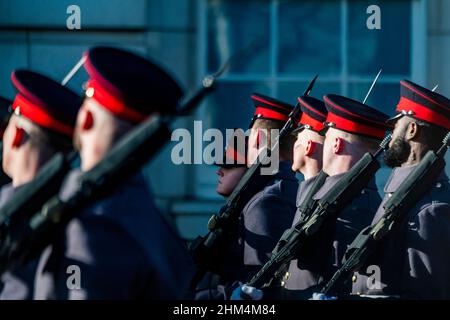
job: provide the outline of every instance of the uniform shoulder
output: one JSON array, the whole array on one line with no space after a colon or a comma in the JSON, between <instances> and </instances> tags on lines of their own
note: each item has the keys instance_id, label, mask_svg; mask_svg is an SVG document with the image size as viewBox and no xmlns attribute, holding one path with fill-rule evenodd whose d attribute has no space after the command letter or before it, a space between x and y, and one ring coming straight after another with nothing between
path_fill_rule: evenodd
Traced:
<instances>
[{"instance_id":1,"label":"uniform shoulder","mask_svg":"<svg viewBox=\"0 0 450 320\"><path fill-rule=\"evenodd\" d=\"M253 217L254 216L270 216L270 213L277 211L290 211L295 212L295 204L296 199L295 197L295 192L290 198L281 192L279 186L273 186L272 184L268 190L264 190L259 193L253 197L246 207L245 212Z\"/></svg>"},{"instance_id":2,"label":"uniform shoulder","mask_svg":"<svg viewBox=\"0 0 450 320\"><path fill-rule=\"evenodd\" d=\"M130 266L136 263L143 263L145 255L143 248L123 225L116 220L106 215L82 214L71 220L67 226L65 234L67 242L66 246L66 250L69 257L71 256L80 258L88 263L93 258L97 259L101 258L102 263L114 262L114 260L119 254L129 260Z\"/></svg>"},{"instance_id":3,"label":"uniform shoulder","mask_svg":"<svg viewBox=\"0 0 450 320\"><path fill-rule=\"evenodd\" d=\"M419 205L419 210L417 211L417 215L427 217L427 216L431 217L447 219L450 219L450 204L439 201L432 201L432 202Z\"/></svg>"},{"instance_id":4,"label":"uniform shoulder","mask_svg":"<svg viewBox=\"0 0 450 320\"><path fill-rule=\"evenodd\" d=\"M418 209L418 214L432 214L446 212L450 213L449 209L450 207L450 184L448 180L442 180L435 183L417 204Z\"/></svg>"},{"instance_id":5,"label":"uniform shoulder","mask_svg":"<svg viewBox=\"0 0 450 320\"><path fill-rule=\"evenodd\" d=\"M295 201L299 184L297 180L289 179L275 179L263 189L261 194L268 197L273 196L290 199L294 198Z\"/></svg>"}]
</instances>

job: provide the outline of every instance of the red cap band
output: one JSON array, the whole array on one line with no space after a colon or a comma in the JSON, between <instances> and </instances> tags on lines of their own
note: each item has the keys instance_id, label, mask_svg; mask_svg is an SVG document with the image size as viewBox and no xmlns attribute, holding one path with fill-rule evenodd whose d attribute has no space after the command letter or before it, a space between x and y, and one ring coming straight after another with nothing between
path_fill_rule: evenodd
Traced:
<instances>
[{"instance_id":1,"label":"red cap band","mask_svg":"<svg viewBox=\"0 0 450 320\"><path fill-rule=\"evenodd\" d=\"M335 128L338 129L350 132L357 134L360 134L375 137L381 139L385 136L385 129L381 129L354 122L345 118L339 116L330 112L329 111L326 122L331 122L335 124Z\"/></svg>"},{"instance_id":2,"label":"red cap band","mask_svg":"<svg viewBox=\"0 0 450 320\"><path fill-rule=\"evenodd\" d=\"M401 97L397 107L396 111L410 111L414 112L414 117L418 119L438 125L450 130L450 121L446 118L440 114L424 106L405 97Z\"/></svg>"},{"instance_id":3,"label":"red cap band","mask_svg":"<svg viewBox=\"0 0 450 320\"><path fill-rule=\"evenodd\" d=\"M91 78L88 82L87 85L86 95L94 99L105 108L117 116L133 122L140 122L145 120L149 116L141 114L129 107L119 99L112 95L106 90L101 86L99 82Z\"/></svg>"},{"instance_id":4,"label":"red cap band","mask_svg":"<svg viewBox=\"0 0 450 320\"><path fill-rule=\"evenodd\" d=\"M300 125L309 125L311 126L313 130L318 132L322 130L324 127L324 126L323 122L321 122L308 115L308 114L304 112L301 117L300 121L299 122Z\"/></svg>"},{"instance_id":5,"label":"red cap band","mask_svg":"<svg viewBox=\"0 0 450 320\"><path fill-rule=\"evenodd\" d=\"M41 126L58 132L64 134L68 136L72 136L74 131L72 127L61 122L53 118L39 107L39 105L33 103L29 100L24 97L20 94L17 94L13 103L12 108L14 111L19 107L19 113L33 122Z\"/></svg>"}]
</instances>

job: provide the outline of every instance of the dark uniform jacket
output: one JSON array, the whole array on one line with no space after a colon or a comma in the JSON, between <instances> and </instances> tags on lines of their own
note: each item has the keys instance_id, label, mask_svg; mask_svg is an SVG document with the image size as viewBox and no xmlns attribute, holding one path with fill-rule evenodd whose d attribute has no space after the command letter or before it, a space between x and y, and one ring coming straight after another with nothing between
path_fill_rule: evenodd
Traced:
<instances>
[{"instance_id":1,"label":"dark uniform jacket","mask_svg":"<svg viewBox=\"0 0 450 320\"><path fill-rule=\"evenodd\" d=\"M203 282L204 289L202 294L197 294L198 299L224 298L229 293L224 283L230 284L236 281L247 282L270 258L271 253L284 231L291 226L296 209L295 200L298 184L295 174L291 169L292 162L282 161L279 165L279 170L262 190L256 193L245 206L239 218L239 225L238 236L226 249L222 277L215 277L209 274L210 287ZM215 287L212 291L210 286Z\"/></svg>"},{"instance_id":2,"label":"dark uniform jacket","mask_svg":"<svg viewBox=\"0 0 450 320\"><path fill-rule=\"evenodd\" d=\"M5 272L1 277L1 282L2 288L0 294L0 300L27 300L33 298L34 278L38 261L33 261L23 266L18 266ZM21 187L13 187L12 182L3 186L0 191L0 208L4 206L14 195Z\"/></svg>"},{"instance_id":3,"label":"dark uniform jacket","mask_svg":"<svg viewBox=\"0 0 450 320\"><path fill-rule=\"evenodd\" d=\"M193 268L191 259L186 249L158 211L154 204L145 182L140 173L130 178L110 196L96 203L84 210L68 224L61 234L60 238L45 250L41 257L36 277L35 299L135 299L139 298L158 299L174 299L183 297L192 278ZM62 199L67 199L78 186L79 171L74 171L66 181L60 195ZM76 278L68 278L74 276L77 268L79 269L80 289L76 287Z\"/></svg>"},{"instance_id":4,"label":"dark uniform jacket","mask_svg":"<svg viewBox=\"0 0 450 320\"><path fill-rule=\"evenodd\" d=\"M419 200L416 205L409 213L405 222L397 227L393 233L387 236L381 245L369 260L364 269L353 277L353 293L357 293L373 295L391 295L409 299L450 299L450 186L449 179L443 171L431 189ZM410 166L394 169L384 189L385 196L382 204L378 210L373 222L377 222L384 213L383 205L389 198L390 194L396 191L415 166ZM374 277L374 268L367 274L368 266L379 266L379 280Z\"/></svg>"},{"instance_id":5,"label":"dark uniform jacket","mask_svg":"<svg viewBox=\"0 0 450 320\"><path fill-rule=\"evenodd\" d=\"M298 259L291 261L285 281L285 289L283 293L285 298L294 297L298 294L294 291L303 291L314 288L325 280L328 280L337 269L341 266L343 256L348 246L362 229L370 224L378 207L381 202L381 198L377 191L374 178L369 183L353 201L346 206L338 215L337 219L326 223L320 231L313 238L298 255ZM322 198L339 180L344 174L327 177L324 184L314 196L313 199L318 200ZM303 194L311 186L313 181L307 181L297 196L300 198L299 205ZM294 220L298 220L297 216Z\"/></svg>"}]
</instances>

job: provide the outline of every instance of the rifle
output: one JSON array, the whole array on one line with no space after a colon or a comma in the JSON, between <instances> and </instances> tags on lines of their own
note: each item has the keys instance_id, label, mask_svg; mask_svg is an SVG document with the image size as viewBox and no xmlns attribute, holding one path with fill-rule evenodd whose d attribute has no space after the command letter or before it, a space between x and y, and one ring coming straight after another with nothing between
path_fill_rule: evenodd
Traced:
<instances>
[{"instance_id":1,"label":"rifle","mask_svg":"<svg viewBox=\"0 0 450 320\"><path fill-rule=\"evenodd\" d=\"M57 194L44 203L41 210L36 213L31 211L23 212L13 211L3 218L3 241L0 245L0 274L16 264L22 264L36 257L54 238L58 230L72 219L79 211L93 202L108 195L125 179L136 172L144 165L170 140L171 134L169 126L176 116L168 117L155 116L145 121L125 135L94 168L84 173L80 178L79 188L68 200L62 201ZM226 70L221 67L215 74L205 77L199 90L179 108L177 115L190 113L214 87L216 79ZM18 215L27 215L28 219L24 221L14 217ZM62 161L60 157L52 161L62 167ZM45 171L50 173L52 163L49 163ZM42 189L43 183L35 188L45 193ZM40 200L33 194L34 201ZM32 210L40 204L34 204ZM22 205L21 209L25 209Z\"/></svg>"},{"instance_id":2,"label":"rifle","mask_svg":"<svg viewBox=\"0 0 450 320\"><path fill-rule=\"evenodd\" d=\"M40 209L45 202L58 192L63 182L66 175L71 169L73 163L78 159L78 155L74 150L70 153L66 154L59 152L48 161L31 182L26 184L17 191L12 198L3 205L0 209L0 243L6 246L8 239L7 234L17 226L30 219L30 217Z\"/></svg>"},{"instance_id":3,"label":"rifle","mask_svg":"<svg viewBox=\"0 0 450 320\"><path fill-rule=\"evenodd\" d=\"M388 146L391 137L388 134L381 143L379 148L374 155L367 153L346 173L340 179L317 203L312 214L305 213L308 218L306 222L301 221L286 232L286 236L276 252L271 258L250 281L248 285L254 287L259 288L268 286L274 277L280 279L288 263L295 258L299 250L303 248L310 238L318 233L326 222L336 218L340 211L358 195L367 185L381 166L377 159Z\"/></svg>"},{"instance_id":4,"label":"rifle","mask_svg":"<svg viewBox=\"0 0 450 320\"><path fill-rule=\"evenodd\" d=\"M39 210L46 201L60 189L66 175L79 157L75 151L71 151L66 154L61 152L57 152L39 171L32 181L21 187L14 195L14 197L4 204L0 209L0 240L3 244L6 240L4 236L10 226L28 220L33 214ZM67 83L85 62L87 56L83 56L66 76L60 84L65 87ZM2 170L0 173L0 187L10 181L10 180ZM3 122L0 126L3 132L7 125L10 114L6 116L2 115ZM3 146L1 141L0 152ZM10 106L13 103L8 100ZM1 161L2 155L0 155Z\"/></svg>"},{"instance_id":5,"label":"rifle","mask_svg":"<svg viewBox=\"0 0 450 320\"><path fill-rule=\"evenodd\" d=\"M319 190L323 185L325 181L328 176L325 172L321 170L305 196L305 200L298 208L298 214L300 218L296 224L300 225L306 223L313 212L318 200L314 200L313 197ZM293 235L295 228L290 228L285 231L270 255L272 256L276 255L285 245ZM266 285L269 287L275 286L276 283L281 283L283 276L287 270L289 264L285 264L283 269L282 267L278 270Z\"/></svg>"},{"instance_id":6,"label":"rifle","mask_svg":"<svg viewBox=\"0 0 450 320\"><path fill-rule=\"evenodd\" d=\"M450 146L450 131L445 137L442 145L437 152L430 150L408 176L398 189L383 206L384 214L377 223L362 230L349 247L344 256L344 263L335 273L329 281L322 287L321 292L326 295L334 295L337 291L337 289L345 285L353 273L359 271L370 256L377 248L385 238L395 230L395 226L400 225L406 218L408 213L431 187L445 167L445 162L444 157L447 150Z\"/></svg>"},{"instance_id":7,"label":"rifle","mask_svg":"<svg viewBox=\"0 0 450 320\"><path fill-rule=\"evenodd\" d=\"M203 277L207 271L218 271L221 252L219 249L232 235L239 215L244 207L254 194L265 186L271 177L270 175L261 175L260 171L264 164L268 163L268 151L262 159L259 158L246 172L240 180L225 204L220 210L218 215L216 214L212 215L208 222L208 233L204 236L197 237L191 244L189 248L197 266L198 270L192 281L191 288L195 289L196 285ZM277 136L274 144L269 152L271 152L277 148L280 141L294 129L299 115L301 111L300 105L298 101L294 108L291 112L287 121ZM318 76L317 74L309 84L303 95L305 96L309 95Z\"/></svg>"}]
</instances>

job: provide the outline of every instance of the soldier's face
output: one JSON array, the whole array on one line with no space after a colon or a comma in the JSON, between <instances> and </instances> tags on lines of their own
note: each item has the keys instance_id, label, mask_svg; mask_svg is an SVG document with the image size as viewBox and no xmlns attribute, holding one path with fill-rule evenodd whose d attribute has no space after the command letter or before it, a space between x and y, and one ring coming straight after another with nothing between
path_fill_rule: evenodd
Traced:
<instances>
[{"instance_id":1,"label":"soldier's face","mask_svg":"<svg viewBox=\"0 0 450 320\"><path fill-rule=\"evenodd\" d=\"M387 166L392 168L399 167L408 160L411 151L411 147L405 137L409 124L412 121L406 117L402 117L395 123L395 127L392 134L392 138L390 143L389 148L384 154L384 161Z\"/></svg>"},{"instance_id":2,"label":"soldier's face","mask_svg":"<svg viewBox=\"0 0 450 320\"><path fill-rule=\"evenodd\" d=\"M293 161L292 170L296 172L300 171L300 170L305 164L306 153L306 149L309 139L310 141L310 137L309 133L312 131L305 129L301 130L303 131L298 132L296 141L293 148Z\"/></svg>"},{"instance_id":3,"label":"soldier's face","mask_svg":"<svg viewBox=\"0 0 450 320\"><path fill-rule=\"evenodd\" d=\"M9 177L10 175L11 170L11 166L13 159L12 151L12 146L15 133L16 124L16 120L17 120L15 115L12 115L5 130L3 137L2 165L3 170Z\"/></svg>"},{"instance_id":4,"label":"soldier's face","mask_svg":"<svg viewBox=\"0 0 450 320\"><path fill-rule=\"evenodd\" d=\"M225 197L230 196L233 191L243 175L247 169L245 167L225 168L220 167L217 172L218 178L218 182L216 190L217 193Z\"/></svg>"}]
</instances>

